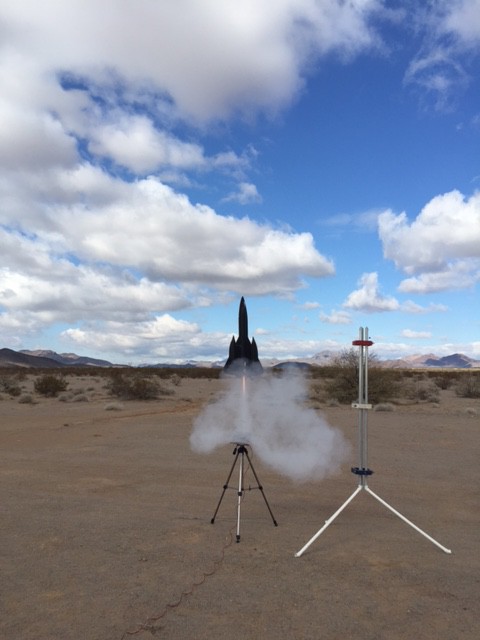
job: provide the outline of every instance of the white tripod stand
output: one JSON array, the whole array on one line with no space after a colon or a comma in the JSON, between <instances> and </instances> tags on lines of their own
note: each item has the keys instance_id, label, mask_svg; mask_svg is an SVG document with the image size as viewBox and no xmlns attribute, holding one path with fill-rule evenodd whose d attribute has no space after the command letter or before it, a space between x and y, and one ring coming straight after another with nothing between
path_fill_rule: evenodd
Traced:
<instances>
[{"instance_id":1,"label":"white tripod stand","mask_svg":"<svg viewBox=\"0 0 480 640\"><path fill-rule=\"evenodd\" d=\"M369 488L367 482L367 477L373 473L367 466L367 457L368 449L367 445L368 425L367 411L373 406L368 403L368 347L374 343L368 339L368 327L359 329L359 339L352 342L353 346L359 346L359 389L358 402L352 404L352 407L359 410L359 467L352 467L351 472L359 476L359 483L357 488L341 507L327 520L323 526L304 546L301 550L296 553L294 557L300 557L304 552L326 529L348 505L360 491L365 490L379 502L406 523L446 553L450 554L451 550L443 546L387 503Z\"/></svg>"}]
</instances>

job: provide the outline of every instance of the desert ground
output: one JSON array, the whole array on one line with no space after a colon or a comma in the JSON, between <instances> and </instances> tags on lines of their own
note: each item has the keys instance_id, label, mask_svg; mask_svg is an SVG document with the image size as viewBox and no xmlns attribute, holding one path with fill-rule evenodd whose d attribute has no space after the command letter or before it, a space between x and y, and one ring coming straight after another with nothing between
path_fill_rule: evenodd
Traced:
<instances>
[{"instance_id":1,"label":"desert ground","mask_svg":"<svg viewBox=\"0 0 480 640\"><path fill-rule=\"evenodd\" d=\"M389 411L369 411L369 488L453 553L447 554L376 501L366 490L360 493L300 558L294 556L358 487L358 478L349 469L357 463L357 411L346 405L315 408L352 443L352 455L335 475L322 481L299 484L263 464L251 451L252 461L278 525L274 526L259 490L246 490L241 505L241 541L236 543L237 492L227 490L213 525L211 519L233 460L231 444L205 455L192 451L189 439L195 417L222 392L223 380L185 378L171 386L171 394L152 401L112 402L101 378L76 376L69 381L70 396L66 399L37 397L33 403L3 394L0 403L0 450L1 570L0 637L15 640L114 640L159 638L186 640L228 639L233 640L342 640L353 637L362 640L475 640L480 637L479 594L480 581L479 490L480 400L457 397L451 388L441 391L440 402L406 404ZM247 485L255 480L247 469ZM22 384L28 392L29 375Z\"/></svg>"}]
</instances>

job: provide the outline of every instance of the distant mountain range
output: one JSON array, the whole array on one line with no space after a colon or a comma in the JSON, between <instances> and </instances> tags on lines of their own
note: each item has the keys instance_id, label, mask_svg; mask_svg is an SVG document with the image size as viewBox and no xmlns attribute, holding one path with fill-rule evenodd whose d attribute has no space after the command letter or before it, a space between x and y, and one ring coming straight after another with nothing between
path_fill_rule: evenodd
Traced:
<instances>
[{"instance_id":1,"label":"distant mountain range","mask_svg":"<svg viewBox=\"0 0 480 640\"><path fill-rule=\"evenodd\" d=\"M382 367L389 368L404 368L408 369L423 368L450 368L461 369L480 368L480 360L473 359L463 354L454 354L442 357L431 354L417 354L398 359L376 359L375 364ZM294 361L315 366L328 366L334 363L335 359L339 357L339 352L331 351L323 351L310 358L300 358ZM281 363L281 361L275 360L266 361L261 359L263 366L274 366Z\"/></svg>"},{"instance_id":2,"label":"distant mountain range","mask_svg":"<svg viewBox=\"0 0 480 640\"><path fill-rule=\"evenodd\" d=\"M78 367L115 367L128 365L115 364L105 360L68 353L59 354L50 350L27 350L15 351L4 347L0 352L0 367L47 368ZM480 367L480 360L475 360L463 354L453 354L448 356L440 357L433 354L417 354L400 359L376 360L376 364L386 368L406 368L410 369L435 368L475 369ZM285 361L270 359L261 359L263 367L300 366L327 366L332 364L338 356L339 352L329 351L323 351L310 358L301 358ZM182 364L175 364L161 363L138 366L155 368L168 367L175 368L184 367L211 367L218 368L223 366L224 362L203 362L189 361Z\"/></svg>"},{"instance_id":3,"label":"distant mountain range","mask_svg":"<svg viewBox=\"0 0 480 640\"><path fill-rule=\"evenodd\" d=\"M6 348L0 349L0 366L14 366L30 368L58 368L68 366L85 366L108 367L115 366L108 361L93 358L80 356L70 353L59 354L50 350L40 350L30 351L28 350L16 351Z\"/></svg>"}]
</instances>

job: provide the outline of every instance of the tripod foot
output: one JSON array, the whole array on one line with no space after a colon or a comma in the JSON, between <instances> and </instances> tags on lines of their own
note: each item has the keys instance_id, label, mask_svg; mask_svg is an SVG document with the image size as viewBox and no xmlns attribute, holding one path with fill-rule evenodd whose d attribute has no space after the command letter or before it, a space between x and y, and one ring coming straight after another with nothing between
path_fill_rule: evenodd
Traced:
<instances>
[{"instance_id":1,"label":"tripod foot","mask_svg":"<svg viewBox=\"0 0 480 640\"><path fill-rule=\"evenodd\" d=\"M236 536L236 542L239 543L240 541L240 536L238 533Z\"/></svg>"}]
</instances>

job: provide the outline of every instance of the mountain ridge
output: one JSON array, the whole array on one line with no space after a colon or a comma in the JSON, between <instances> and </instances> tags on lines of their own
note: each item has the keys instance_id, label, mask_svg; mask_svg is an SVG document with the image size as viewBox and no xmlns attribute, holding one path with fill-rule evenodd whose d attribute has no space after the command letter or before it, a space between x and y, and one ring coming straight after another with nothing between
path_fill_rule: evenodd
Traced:
<instances>
[{"instance_id":1,"label":"mountain ridge","mask_svg":"<svg viewBox=\"0 0 480 640\"><path fill-rule=\"evenodd\" d=\"M14 351L8 348L1 348L0 353L0 367L14 366L28 368L57 368L77 366L82 367L112 367L129 366L87 356L79 356L73 353L59 353L46 349ZM451 354L447 356L438 356L432 353L426 354L415 354L396 359L376 359L375 364L384 368L427 369L475 369L480 368L480 361L459 353ZM334 364L336 358L340 355L341 351L322 351L309 358L261 359L263 366L272 367L287 363L315 366L328 366ZM223 368L224 361L209 362L188 360L183 363L172 364L166 363L139 364L137 368L144 367L156 368L201 367Z\"/></svg>"}]
</instances>

